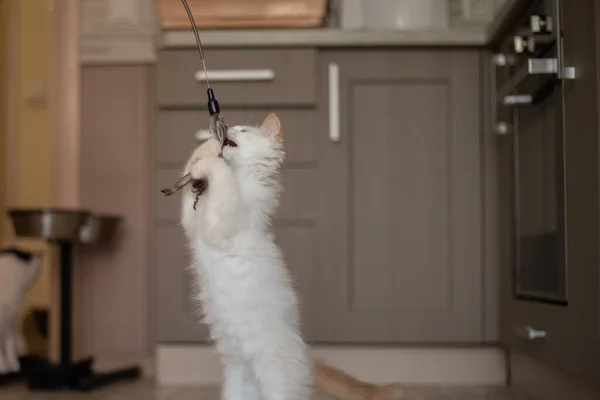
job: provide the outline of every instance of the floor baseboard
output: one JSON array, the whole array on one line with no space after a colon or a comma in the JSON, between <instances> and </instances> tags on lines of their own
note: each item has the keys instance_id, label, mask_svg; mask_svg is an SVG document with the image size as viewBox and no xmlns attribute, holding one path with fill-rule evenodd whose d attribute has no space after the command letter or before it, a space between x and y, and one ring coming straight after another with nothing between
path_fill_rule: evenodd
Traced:
<instances>
[{"instance_id":1,"label":"floor baseboard","mask_svg":"<svg viewBox=\"0 0 600 400\"><path fill-rule=\"evenodd\" d=\"M313 357L339 368L364 381L376 383L386 383L399 382L417 385L444 385L448 386L493 385L505 385L507 377L507 362L505 352L499 348L419 348L314 346L312 349ZM156 378L158 383L164 385L211 385L220 384L222 376L220 362L213 348L209 346L181 345L159 345L156 354Z\"/></svg>"},{"instance_id":2,"label":"floor baseboard","mask_svg":"<svg viewBox=\"0 0 600 400\"><path fill-rule=\"evenodd\" d=\"M94 369L98 372L109 371L125 367L135 366L139 366L142 372L142 376L149 379L155 378L156 366L155 358L149 357L131 357L107 356L103 357L101 356L96 358L94 365Z\"/></svg>"},{"instance_id":3,"label":"floor baseboard","mask_svg":"<svg viewBox=\"0 0 600 400\"><path fill-rule=\"evenodd\" d=\"M600 399L600 393L576 382L559 372L529 357L515 353L511 353L509 357L511 376L511 385L512 385L535 400L562 400L566 399L581 400L595 400Z\"/></svg>"}]
</instances>

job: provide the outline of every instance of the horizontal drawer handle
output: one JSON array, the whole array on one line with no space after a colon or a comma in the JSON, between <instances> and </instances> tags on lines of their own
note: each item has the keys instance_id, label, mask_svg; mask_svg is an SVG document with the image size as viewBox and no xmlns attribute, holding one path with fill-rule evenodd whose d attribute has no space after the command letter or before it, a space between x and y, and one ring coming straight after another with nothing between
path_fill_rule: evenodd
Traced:
<instances>
[{"instance_id":1,"label":"horizontal drawer handle","mask_svg":"<svg viewBox=\"0 0 600 400\"><path fill-rule=\"evenodd\" d=\"M514 105L531 104L534 98L530 95L508 95L504 97L503 102L504 105Z\"/></svg>"},{"instance_id":2,"label":"horizontal drawer handle","mask_svg":"<svg viewBox=\"0 0 600 400\"><path fill-rule=\"evenodd\" d=\"M271 69L250 69L246 70L211 70L207 71L209 82L244 81L272 81L275 77L275 72ZM206 76L204 72L200 70L195 73L195 79L202 82L206 81Z\"/></svg>"}]
</instances>

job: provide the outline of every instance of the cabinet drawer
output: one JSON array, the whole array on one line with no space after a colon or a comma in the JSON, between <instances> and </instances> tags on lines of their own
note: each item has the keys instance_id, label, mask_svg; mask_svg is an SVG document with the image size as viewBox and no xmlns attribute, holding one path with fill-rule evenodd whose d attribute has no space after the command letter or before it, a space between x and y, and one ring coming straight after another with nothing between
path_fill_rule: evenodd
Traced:
<instances>
[{"instance_id":1,"label":"cabinet drawer","mask_svg":"<svg viewBox=\"0 0 600 400\"><path fill-rule=\"evenodd\" d=\"M231 106L311 105L315 103L315 49L287 49L217 50L209 49L206 53L209 78L222 107ZM158 64L158 105L164 107L187 106L205 107L207 102L204 75L197 50L189 49L183 50L166 50L160 52Z\"/></svg>"}]
</instances>

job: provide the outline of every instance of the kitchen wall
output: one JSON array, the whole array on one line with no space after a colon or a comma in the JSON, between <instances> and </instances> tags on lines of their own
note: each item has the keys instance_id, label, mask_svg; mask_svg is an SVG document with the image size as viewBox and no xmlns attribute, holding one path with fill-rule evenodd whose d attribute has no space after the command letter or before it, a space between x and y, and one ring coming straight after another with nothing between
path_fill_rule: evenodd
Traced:
<instances>
[{"instance_id":1,"label":"kitchen wall","mask_svg":"<svg viewBox=\"0 0 600 400\"><path fill-rule=\"evenodd\" d=\"M2 0L3 20L0 24L3 35L9 35L10 39L0 53L8 56L1 75L8 78L0 93L7 93L2 109L4 113L4 123L8 124L9 115L11 129L1 130L7 135L1 143L9 148L2 148L2 179L8 179L1 186L10 192L3 193L1 206L40 207L51 205L53 180L51 164L51 119L48 102L48 89L50 84L52 29L51 6L52 0L24 0L17 2L9 0ZM50 307L50 256L43 265L39 278L26 297L23 314L32 307ZM47 250L46 243L36 240L18 240L18 244L24 247L37 250ZM6 237L2 239L11 242L11 237ZM13 87L7 87L12 83Z\"/></svg>"},{"instance_id":2,"label":"kitchen wall","mask_svg":"<svg viewBox=\"0 0 600 400\"><path fill-rule=\"evenodd\" d=\"M150 229L150 209L153 197L151 167L153 135L153 105L154 67L147 65L125 66L84 66L82 71L81 94L82 119L81 138L81 179L80 192L81 206L95 211L123 216L122 235L114 245L81 250L78 255L78 266L75 276L75 352L79 355L94 354L101 360L112 362L149 359L154 353L154 330L151 319L152 296Z\"/></svg>"},{"instance_id":3,"label":"kitchen wall","mask_svg":"<svg viewBox=\"0 0 600 400\"><path fill-rule=\"evenodd\" d=\"M9 69L9 16L9 0L0 0L0 209L4 209L6 202L6 139L9 126L9 111L8 107L9 103L9 81L8 77ZM6 218L4 213L0 213L0 227L6 226ZM0 228L0 243L3 243L6 235L5 229Z\"/></svg>"}]
</instances>

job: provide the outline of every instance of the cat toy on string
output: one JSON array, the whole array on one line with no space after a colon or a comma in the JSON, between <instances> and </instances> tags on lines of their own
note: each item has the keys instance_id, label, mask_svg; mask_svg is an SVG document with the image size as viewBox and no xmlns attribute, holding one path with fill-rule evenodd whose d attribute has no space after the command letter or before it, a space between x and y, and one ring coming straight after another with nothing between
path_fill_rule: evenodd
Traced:
<instances>
[{"instance_id":1,"label":"cat toy on string","mask_svg":"<svg viewBox=\"0 0 600 400\"><path fill-rule=\"evenodd\" d=\"M227 127L220 113L220 107L213 90L210 86L205 60L203 48L197 28L192 14L186 0L181 0L190 21L197 45L200 58L203 68L207 87L208 109L210 116L210 124L209 128L211 133L223 146L227 132ZM178 180L175 184L173 188L162 189L161 191L165 196L169 196L177 192L192 182L193 191L197 196L194 205L194 209L200 195L206 190L208 183L205 179L196 181L192 178L190 172Z\"/></svg>"}]
</instances>

